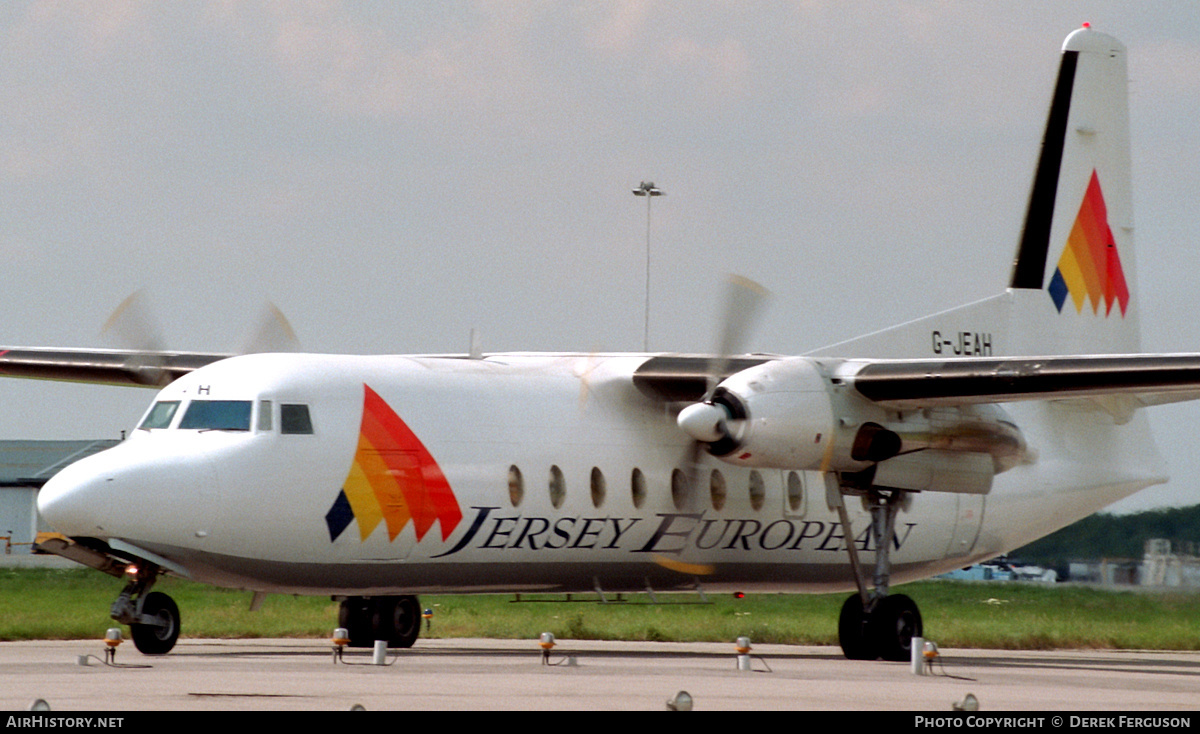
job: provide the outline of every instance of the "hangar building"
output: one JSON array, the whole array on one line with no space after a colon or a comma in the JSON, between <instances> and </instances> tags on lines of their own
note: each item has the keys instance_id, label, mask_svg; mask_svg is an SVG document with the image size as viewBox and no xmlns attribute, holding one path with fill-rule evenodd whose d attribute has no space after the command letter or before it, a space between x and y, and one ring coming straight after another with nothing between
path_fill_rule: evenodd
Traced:
<instances>
[{"instance_id":1,"label":"hangar building","mask_svg":"<svg viewBox=\"0 0 1200 734\"><path fill-rule=\"evenodd\" d=\"M3 540L3 555L28 555L38 533L52 530L41 521L36 508L37 491L59 470L73 462L116 445L118 440L61 441L9 440L0 442L0 536Z\"/></svg>"}]
</instances>

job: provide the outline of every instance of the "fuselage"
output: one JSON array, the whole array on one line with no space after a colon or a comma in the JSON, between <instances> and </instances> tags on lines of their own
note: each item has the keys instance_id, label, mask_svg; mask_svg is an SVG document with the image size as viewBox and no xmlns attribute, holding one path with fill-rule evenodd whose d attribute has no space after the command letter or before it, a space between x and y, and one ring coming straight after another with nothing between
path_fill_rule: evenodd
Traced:
<instances>
[{"instance_id":1,"label":"fuselage","mask_svg":"<svg viewBox=\"0 0 1200 734\"><path fill-rule=\"evenodd\" d=\"M828 504L820 472L743 468L706 455L694 466L688 440L675 423L679 406L656 401L635 390L629 378L647 355L510 355L478 358L250 354L200 368L162 390L139 428L123 444L66 468L42 490L38 506L52 527L68 535L117 541L154 555L196 580L235 588L310 594L524 591L623 591L705 589L831 591L855 588L845 548L849 542L872 558L868 513L851 501L849 531ZM1104 412L1071 404L1033 403L1008 407L1029 442L1031 460L996 476L990 494L919 492L899 516L891 546L895 581L925 577L1010 550L1163 478L1142 415L1120 426Z\"/></svg>"}]
</instances>

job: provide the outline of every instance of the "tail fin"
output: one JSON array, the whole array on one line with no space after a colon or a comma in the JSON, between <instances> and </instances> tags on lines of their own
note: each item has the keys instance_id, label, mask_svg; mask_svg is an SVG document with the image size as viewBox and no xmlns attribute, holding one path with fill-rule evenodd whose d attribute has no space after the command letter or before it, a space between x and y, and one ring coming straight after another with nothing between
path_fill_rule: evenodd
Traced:
<instances>
[{"instance_id":1,"label":"tail fin","mask_svg":"<svg viewBox=\"0 0 1200 734\"><path fill-rule=\"evenodd\" d=\"M1130 150L1125 47L1114 38L1085 26L1067 37L1024 226L1007 293L816 351L818 355L888 358L1097 353L1131 353L1140 350L1134 271Z\"/></svg>"},{"instance_id":2,"label":"tail fin","mask_svg":"<svg viewBox=\"0 0 1200 734\"><path fill-rule=\"evenodd\" d=\"M1084 331L1073 341L1096 351L1138 351L1138 329L1136 305L1132 298L1134 279L1132 198L1126 59L1126 50L1119 40L1085 27L1072 33L1064 42L1062 63L1010 287L1019 290L1044 290L1069 329Z\"/></svg>"}]
</instances>

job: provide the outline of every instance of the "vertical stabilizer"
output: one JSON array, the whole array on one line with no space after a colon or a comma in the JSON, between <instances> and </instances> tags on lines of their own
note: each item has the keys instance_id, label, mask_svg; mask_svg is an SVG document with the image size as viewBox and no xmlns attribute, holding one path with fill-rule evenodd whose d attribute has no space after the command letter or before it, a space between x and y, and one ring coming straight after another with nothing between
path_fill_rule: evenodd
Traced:
<instances>
[{"instance_id":1,"label":"vertical stabilizer","mask_svg":"<svg viewBox=\"0 0 1200 734\"><path fill-rule=\"evenodd\" d=\"M1057 83L1010 285L1013 290L1041 292L1038 298L1054 307L1048 314L1040 306L1024 314L1026 318L1044 321L1041 338L1030 333L1031 346L1048 351L1132 352L1139 348L1134 269L1132 200L1126 49L1117 39L1084 26L1066 39Z\"/></svg>"},{"instance_id":2,"label":"vertical stabilizer","mask_svg":"<svg viewBox=\"0 0 1200 734\"><path fill-rule=\"evenodd\" d=\"M965 306L814 351L818 355L888 358L1125 353L1139 352L1138 304L1134 274L1133 231L1126 50L1118 40L1085 26L1066 37L1027 213L1007 291Z\"/></svg>"}]
</instances>

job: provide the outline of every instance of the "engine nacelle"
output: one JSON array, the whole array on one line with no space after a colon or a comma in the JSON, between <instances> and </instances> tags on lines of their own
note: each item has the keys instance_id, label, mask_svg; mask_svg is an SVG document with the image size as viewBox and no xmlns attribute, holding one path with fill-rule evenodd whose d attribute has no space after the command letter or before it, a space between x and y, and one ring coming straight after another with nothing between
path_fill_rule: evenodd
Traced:
<instances>
[{"instance_id":1,"label":"engine nacelle","mask_svg":"<svg viewBox=\"0 0 1200 734\"><path fill-rule=\"evenodd\" d=\"M886 410L846 388L819 362L803 358L775 360L740 371L723 381L704 402L692 404L679 413L678 424L685 433L708 446L709 453L729 463L747 467L856 473L875 485L917 490L987 493L994 475L1028 459L1023 436L997 406L983 405L900 412Z\"/></svg>"},{"instance_id":2,"label":"engine nacelle","mask_svg":"<svg viewBox=\"0 0 1200 734\"><path fill-rule=\"evenodd\" d=\"M690 435L708 444L710 453L732 464L755 467L797 469L819 469L827 458L837 425L830 381L814 362L800 358L776 360L738 372L721 383L708 401L690 406L680 413L679 426Z\"/></svg>"}]
</instances>

